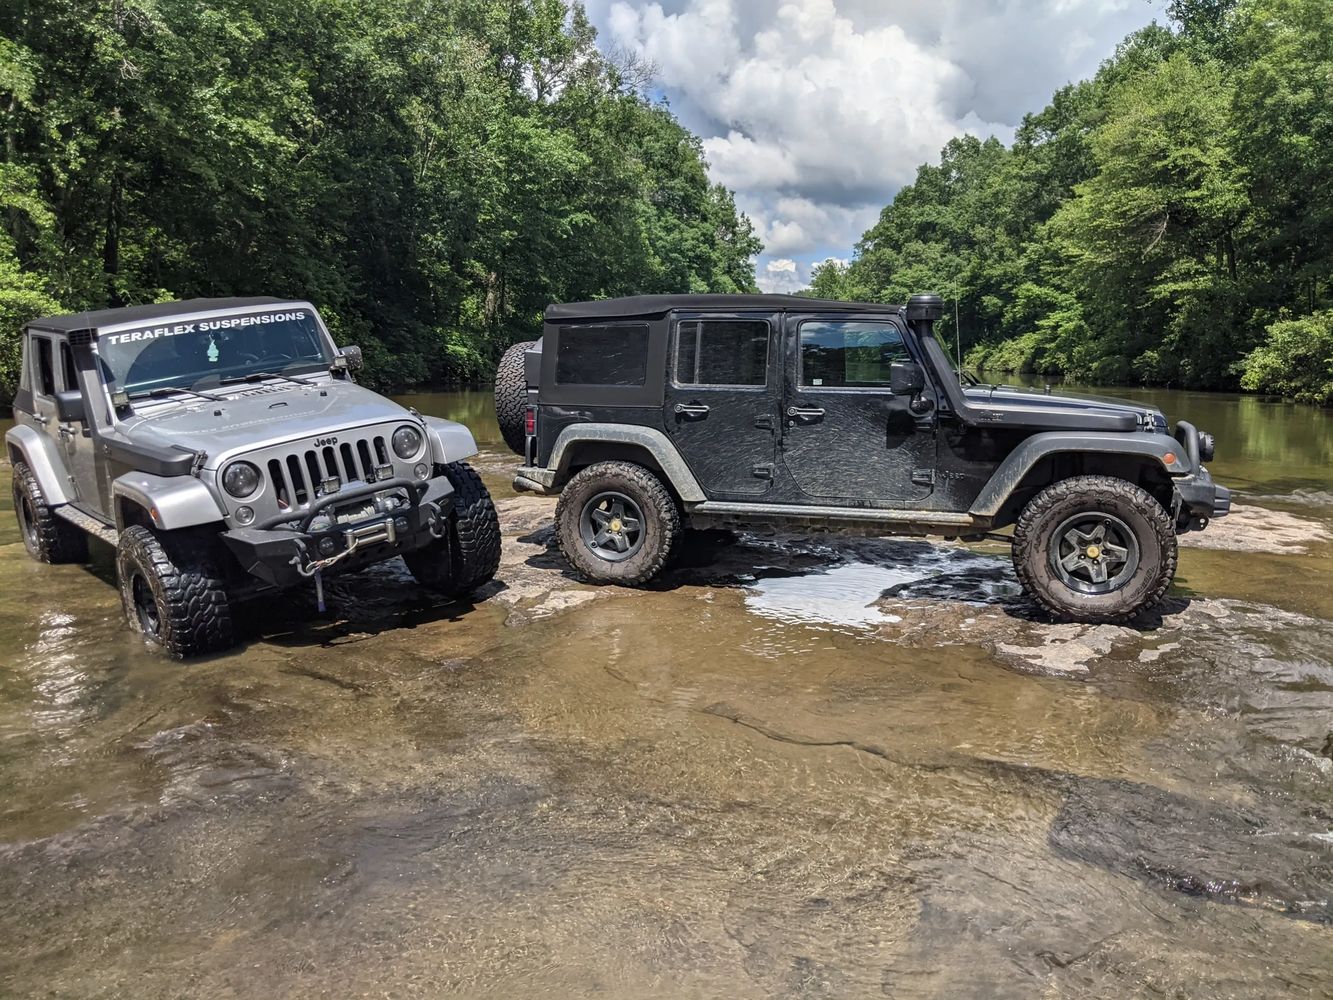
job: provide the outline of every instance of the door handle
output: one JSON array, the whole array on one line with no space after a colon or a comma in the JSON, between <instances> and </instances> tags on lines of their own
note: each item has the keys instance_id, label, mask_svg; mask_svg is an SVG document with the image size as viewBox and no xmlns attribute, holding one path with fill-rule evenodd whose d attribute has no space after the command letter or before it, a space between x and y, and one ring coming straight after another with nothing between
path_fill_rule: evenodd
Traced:
<instances>
[{"instance_id":1,"label":"door handle","mask_svg":"<svg viewBox=\"0 0 1333 1000\"><path fill-rule=\"evenodd\" d=\"M792 405L788 407L786 411L786 415L791 418L806 420L816 420L824 417L826 411L822 408L803 408Z\"/></svg>"},{"instance_id":2,"label":"door handle","mask_svg":"<svg viewBox=\"0 0 1333 1000\"><path fill-rule=\"evenodd\" d=\"M699 404L687 404L677 403L674 407L674 412L678 415L689 417L702 417L707 415L710 410L710 406Z\"/></svg>"}]
</instances>

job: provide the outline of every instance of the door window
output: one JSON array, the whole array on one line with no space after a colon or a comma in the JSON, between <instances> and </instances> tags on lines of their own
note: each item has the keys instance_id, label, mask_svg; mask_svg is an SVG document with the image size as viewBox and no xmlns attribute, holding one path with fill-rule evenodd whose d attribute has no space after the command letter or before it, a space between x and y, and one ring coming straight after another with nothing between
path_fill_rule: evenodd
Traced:
<instances>
[{"instance_id":1,"label":"door window","mask_svg":"<svg viewBox=\"0 0 1333 1000\"><path fill-rule=\"evenodd\" d=\"M806 388L872 388L887 387L890 383L890 368L893 363L912 360L901 335L895 325L884 323L841 321L810 321L801 324L799 331L800 349L800 385Z\"/></svg>"},{"instance_id":2,"label":"door window","mask_svg":"<svg viewBox=\"0 0 1333 1000\"><path fill-rule=\"evenodd\" d=\"M761 387L766 385L769 336L769 324L765 321L698 320L682 322L677 326L674 383L681 386Z\"/></svg>"},{"instance_id":3,"label":"door window","mask_svg":"<svg viewBox=\"0 0 1333 1000\"><path fill-rule=\"evenodd\" d=\"M60 349L63 383L64 391L78 390L79 386L77 372L69 343L61 340Z\"/></svg>"},{"instance_id":4,"label":"door window","mask_svg":"<svg viewBox=\"0 0 1333 1000\"><path fill-rule=\"evenodd\" d=\"M35 338L34 342L36 349L36 369L34 373L36 391L40 394L47 397L54 397L56 390L56 386L52 342L46 338Z\"/></svg>"}]
</instances>

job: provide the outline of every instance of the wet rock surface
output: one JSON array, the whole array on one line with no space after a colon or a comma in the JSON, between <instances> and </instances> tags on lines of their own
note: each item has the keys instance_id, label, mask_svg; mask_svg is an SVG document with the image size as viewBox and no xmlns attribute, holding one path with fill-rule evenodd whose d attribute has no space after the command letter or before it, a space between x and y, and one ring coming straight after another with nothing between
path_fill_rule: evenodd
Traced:
<instances>
[{"instance_id":1,"label":"wet rock surface","mask_svg":"<svg viewBox=\"0 0 1333 1000\"><path fill-rule=\"evenodd\" d=\"M676 566L655 586L635 592L577 583L553 547L551 500L508 494L505 456L487 451L479 464L499 499L506 540L499 578L469 604L423 596L397 563L331 582L325 617L304 592L245 609L242 649L182 667L152 654L122 626L105 550L85 569L27 562L7 514L0 513L0 651L0 995L69 997L550 996L1327 997L1333 958L1333 674L1327 543L1307 532L1303 552L1185 551L1181 584L1162 608L1127 627L1052 624L1019 594L1003 548L902 540L711 533L691 537ZM1230 583L1250 560L1274 559L1286 585ZM1323 507L1292 515L1327 532Z\"/></svg>"}]
</instances>

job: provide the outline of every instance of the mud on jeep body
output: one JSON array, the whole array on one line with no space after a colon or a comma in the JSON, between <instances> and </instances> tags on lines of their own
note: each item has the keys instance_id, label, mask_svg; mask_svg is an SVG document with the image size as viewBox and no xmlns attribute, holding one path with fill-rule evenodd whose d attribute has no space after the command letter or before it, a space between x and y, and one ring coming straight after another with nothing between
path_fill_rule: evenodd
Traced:
<instances>
[{"instance_id":1,"label":"mud on jeep body","mask_svg":"<svg viewBox=\"0 0 1333 1000\"><path fill-rule=\"evenodd\" d=\"M230 607L235 600L301 584L319 587L324 577L402 555L420 583L460 594L489 580L499 564L499 530L494 508L480 480L464 461L477 451L471 432L458 423L422 416L354 383L361 351L336 347L315 308L306 302L256 298L177 302L38 319L26 326L21 379L5 447L14 466L14 504L25 544L33 557L49 563L83 561L89 534L114 545L123 603L130 623L177 658L224 649L235 640Z\"/></svg>"},{"instance_id":2,"label":"mud on jeep body","mask_svg":"<svg viewBox=\"0 0 1333 1000\"><path fill-rule=\"evenodd\" d=\"M939 296L914 296L905 307L836 302L788 296L695 296L641 297L549 307L541 341L511 348L496 375L497 413L507 440L524 458L514 482L516 489L562 495L557 515L561 547L574 568L589 580L641 585L663 568L682 529L758 523L978 539L1011 526L1015 567L1026 590L1056 616L1092 621L1121 621L1161 598L1175 573L1177 532L1200 529L1229 510L1230 496L1203 467L1212 457L1213 439L1182 420L1172 431L1156 408L1119 400L1045 394L962 379L933 331L943 309Z\"/></svg>"}]
</instances>

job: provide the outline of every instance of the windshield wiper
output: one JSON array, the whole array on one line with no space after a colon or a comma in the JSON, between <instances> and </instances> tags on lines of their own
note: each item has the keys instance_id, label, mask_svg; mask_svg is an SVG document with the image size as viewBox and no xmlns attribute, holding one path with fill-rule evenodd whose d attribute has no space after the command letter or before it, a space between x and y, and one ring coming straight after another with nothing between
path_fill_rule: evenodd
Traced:
<instances>
[{"instance_id":1,"label":"windshield wiper","mask_svg":"<svg viewBox=\"0 0 1333 1000\"><path fill-rule=\"evenodd\" d=\"M188 387L159 387L149 390L144 390L128 394L128 398L132 400L145 398L164 399L176 394L184 393L196 396L211 401L220 401L218 397Z\"/></svg>"},{"instance_id":2,"label":"windshield wiper","mask_svg":"<svg viewBox=\"0 0 1333 1000\"><path fill-rule=\"evenodd\" d=\"M307 380L283 373L273 372L257 372L241 376L233 376L220 379L217 385L224 386L246 383L253 383L272 378L284 379L297 384L307 386L315 384Z\"/></svg>"}]
</instances>

